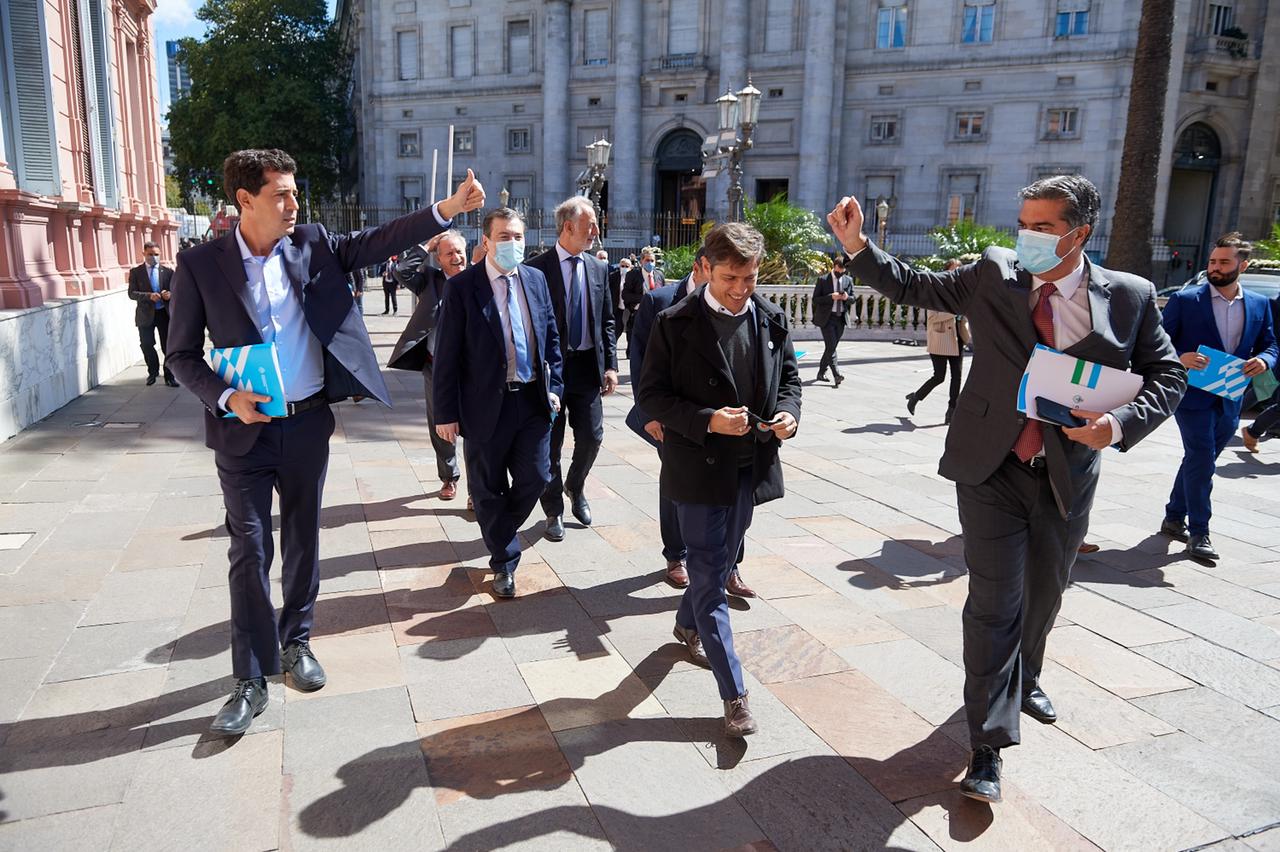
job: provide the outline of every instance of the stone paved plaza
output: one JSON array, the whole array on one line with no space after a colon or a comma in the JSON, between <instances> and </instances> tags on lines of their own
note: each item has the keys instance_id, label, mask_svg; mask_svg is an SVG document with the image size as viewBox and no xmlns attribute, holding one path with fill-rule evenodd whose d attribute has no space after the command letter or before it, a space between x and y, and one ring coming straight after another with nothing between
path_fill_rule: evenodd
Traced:
<instances>
[{"instance_id":1,"label":"stone paved plaza","mask_svg":"<svg viewBox=\"0 0 1280 852\"><path fill-rule=\"evenodd\" d=\"M0 849L479 849L798 850L831 849L1280 849L1280 622L1280 444L1249 458L1235 440L1223 456L1215 493L1214 540L1225 557L1216 568L1197 566L1155 533L1181 449L1172 422L1127 455L1108 450L1090 537L1103 550L1079 562L1049 647L1044 683L1062 715L1054 728L1024 718L1023 746L1005 751L1005 802L992 808L960 797L955 785L965 769L960 614L967 589L952 485L938 478L945 386L906 420L903 397L928 371L925 350L861 341L842 345L845 386L814 385L817 343L801 364L806 386L801 432L783 450L789 496L756 512L743 571L762 598L734 603L733 624L762 732L742 742L720 736L720 704L711 674L688 663L670 633L679 594L663 583L656 522L658 458L622 425L631 387L606 402L606 443L588 486L596 524L549 544L532 518L515 602L490 597L478 533L459 500L440 503L417 375L388 373L397 408L339 405L321 534L323 579L312 646L330 674L324 690L306 695L273 681L269 708L238 742L208 736L205 728L231 688L226 551L219 487L193 395L144 383L139 364L0 447ZM405 318L368 319L383 362Z\"/></svg>"}]
</instances>

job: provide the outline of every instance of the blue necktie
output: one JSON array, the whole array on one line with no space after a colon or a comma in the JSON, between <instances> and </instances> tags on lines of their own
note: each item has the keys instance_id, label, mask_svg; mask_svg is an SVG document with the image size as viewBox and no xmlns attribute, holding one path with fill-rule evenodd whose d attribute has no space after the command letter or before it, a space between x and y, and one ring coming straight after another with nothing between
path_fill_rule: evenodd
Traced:
<instances>
[{"instance_id":1,"label":"blue necktie","mask_svg":"<svg viewBox=\"0 0 1280 852\"><path fill-rule=\"evenodd\" d=\"M569 348L576 351L582 347L583 301L579 283L578 273L580 258L574 256L569 258L571 272L570 290L570 311Z\"/></svg>"},{"instance_id":2,"label":"blue necktie","mask_svg":"<svg viewBox=\"0 0 1280 852\"><path fill-rule=\"evenodd\" d=\"M150 283L152 291L156 293L161 293L158 281L158 266L148 266L149 271ZM162 299L161 301L154 303L157 309L164 309L165 305Z\"/></svg>"},{"instance_id":3,"label":"blue necktie","mask_svg":"<svg viewBox=\"0 0 1280 852\"><path fill-rule=\"evenodd\" d=\"M505 282L507 291L507 306L514 350L516 357L516 381L523 382L528 382L532 380L532 372L523 317L516 291L516 284L515 279L504 275L499 278Z\"/></svg>"}]
</instances>

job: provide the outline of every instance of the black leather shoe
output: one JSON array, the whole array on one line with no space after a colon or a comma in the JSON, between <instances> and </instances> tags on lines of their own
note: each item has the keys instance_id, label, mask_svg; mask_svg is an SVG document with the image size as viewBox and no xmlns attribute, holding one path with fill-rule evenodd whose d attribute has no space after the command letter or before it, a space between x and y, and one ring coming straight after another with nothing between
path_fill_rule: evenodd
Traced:
<instances>
[{"instance_id":1,"label":"black leather shoe","mask_svg":"<svg viewBox=\"0 0 1280 852\"><path fill-rule=\"evenodd\" d=\"M1056 711L1050 699L1039 686L1035 686L1023 695L1021 708L1024 713L1044 724L1054 724L1057 720Z\"/></svg>"},{"instance_id":2,"label":"black leather shoe","mask_svg":"<svg viewBox=\"0 0 1280 852\"><path fill-rule=\"evenodd\" d=\"M179 387L179 383L172 377L166 377L165 382L166 386L170 387L175 388Z\"/></svg>"},{"instance_id":3,"label":"black leather shoe","mask_svg":"<svg viewBox=\"0 0 1280 852\"><path fill-rule=\"evenodd\" d=\"M973 753L969 770L959 787L963 795L981 801L992 803L1001 802L1000 777L1002 761L997 750L987 745L981 745Z\"/></svg>"},{"instance_id":4,"label":"black leather shoe","mask_svg":"<svg viewBox=\"0 0 1280 852\"><path fill-rule=\"evenodd\" d=\"M910 415L914 415L918 400L914 392L906 394L907 408Z\"/></svg>"},{"instance_id":5,"label":"black leather shoe","mask_svg":"<svg viewBox=\"0 0 1280 852\"><path fill-rule=\"evenodd\" d=\"M570 499L570 506L573 516L581 523L585 526L591 526L592 518L590 508L584 494L580 492L575 493L566 489L565 493Z\"/></svg>"},{"instance_id":6,"label":"black leather shoe","mask_svg":"<svg viewBox=\"0 0 1280 852\"><path fill-rule=\"evenodd\" d=\"M514 575L512 572L501 571L494 574L493 583L494 594L500 598L514 598L516 594Z\"/></svg>"},{"instance_id":7,"label":"black leather shoe","mask_svg":"<svg viewBox=\"0 0 1280 852\"><path fill-rule=\"evenodd\" d=\"M839 373L834 373L834 388L838 388L844 380L843 374Z\"/></svg>"},{"instance_id":8,"label":"black leather shoe","mask_svg":"<svg viewBox=\"0 0 1280 852\"><path fill-rule=\"evenodd\" d=\"M229 700L225 703L210 725L211 732L229 736L237 736L246 732L250 726L253 719L264 711L268 702L268 694L266 682L264 678L238 680Z\"/></svg>"},{"instance_id":9,"label":"black leather shoe","mask_svg":"<svg viewBox=\"0 0 1280 852\"><path fill-rule=\"evenodd\" d=\"M157 376L153 375L149 375L146 380L146 385L151 386L155 384L157 380Z\"/></svg>"},{"instance_id":10,"label":"black leather shoe","mask_svg":"<svg viewBox=\"0 0 1280 852\"><path fill-rule=\"evenodd\" d=\"M1170 519L1166 518L1162 523L1159 532L1177 541L1188 542L1188 531L1186 525L1182 520Z\"/></svg>"},{"instance_id":11,"label":"black leather shoe","mask_svg":"<svg viewBox=\"0 0 1280 852\"><path fill-rule=\"evenodd\" d=\"M282 661L285 669L292 679L294 686L303 691L316 691L326 684L326 674L306 642L299 642L290 645L283 650Z\"/></svg>"},{"instance_id":12,"label":"black leather shoe","mask_svg":"<svg viewBox=\"0 0 1280 852\"><path fill-rule=\"evenodd\" d=\"M1220 557L1218 553L1212 544L1208 534L1201 535L1191 535L1188 542L1187 551L1193 558L1210 561L1217 561Z\"/></svg>"},{"instance_id":13,"label":"black leather shoe","mask_svg":"<svg viewBox=\"0 0 1280 852\"><path fill-rule=\"evenodd\" d=\"M815 381L822 382L826 381L826 370L820 372L816 377Z\"/></svg>"},{"instance_id":14,"label":"black leather shoe","mask_svg":"<svg viewBox=\"0 0 1280 852\"><path fill-rule=\"evenodd\" d=\"M563 541L565 534L562 518L561 516L550 516L546 520L544 535L548 540L555 542Z\"/></svg>"}]
</instances>

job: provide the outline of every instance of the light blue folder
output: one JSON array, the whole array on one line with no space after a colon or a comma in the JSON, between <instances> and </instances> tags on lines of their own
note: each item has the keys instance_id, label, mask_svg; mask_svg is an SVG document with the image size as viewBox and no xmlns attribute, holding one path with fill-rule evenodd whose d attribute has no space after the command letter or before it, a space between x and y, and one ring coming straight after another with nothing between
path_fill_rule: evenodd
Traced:
<instances>
[{"instance_id":1,"label":"light blue folder","mask_svg":"<svg viewBox=\"0 0 1280 852\"><path fill-rule=\"evenodd\" d=\"M1208 365L1202 370L1188 370L1188 384L1212 394L1232 400L1240 400L1250 381L1242 372L1244 361L1228 353L1202 345L1197 348L1197 353L1208 358Z\"/></svg>"},{"instance_id":2,"label":"light blue folder","mask_svg":"<svg viewBox=\"0 0 1280 852\"><path fill-rule=\"evenodd\" d=\"M283 417L288 414L276 349L273 342L244 346L211 349L209 357L211 368L230 386L236 389L269 396L270 402L256 404L259 412L272 417ZM236 417L234 413L229 412L223 415L227 418Z\"/></svg>"}]
</instances>

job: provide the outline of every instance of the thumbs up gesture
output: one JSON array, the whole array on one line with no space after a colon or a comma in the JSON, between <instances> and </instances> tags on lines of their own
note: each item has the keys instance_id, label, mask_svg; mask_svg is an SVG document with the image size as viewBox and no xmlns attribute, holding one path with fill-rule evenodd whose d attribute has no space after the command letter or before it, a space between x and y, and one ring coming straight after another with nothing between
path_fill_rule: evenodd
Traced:
<instances>
[{"instance_id":1,"label":"thumbs up gesture","mask_svg":"<svg viewBox=\"0 0 1280 852\"><path fill-rule=\"evenodd\" d=\"M471 169L468 169L466 178L453 195L438 203L438 211L443 218L451 219L458 214L482 208L486 198L484 188Z\"/></svg>"}]
</instances>

